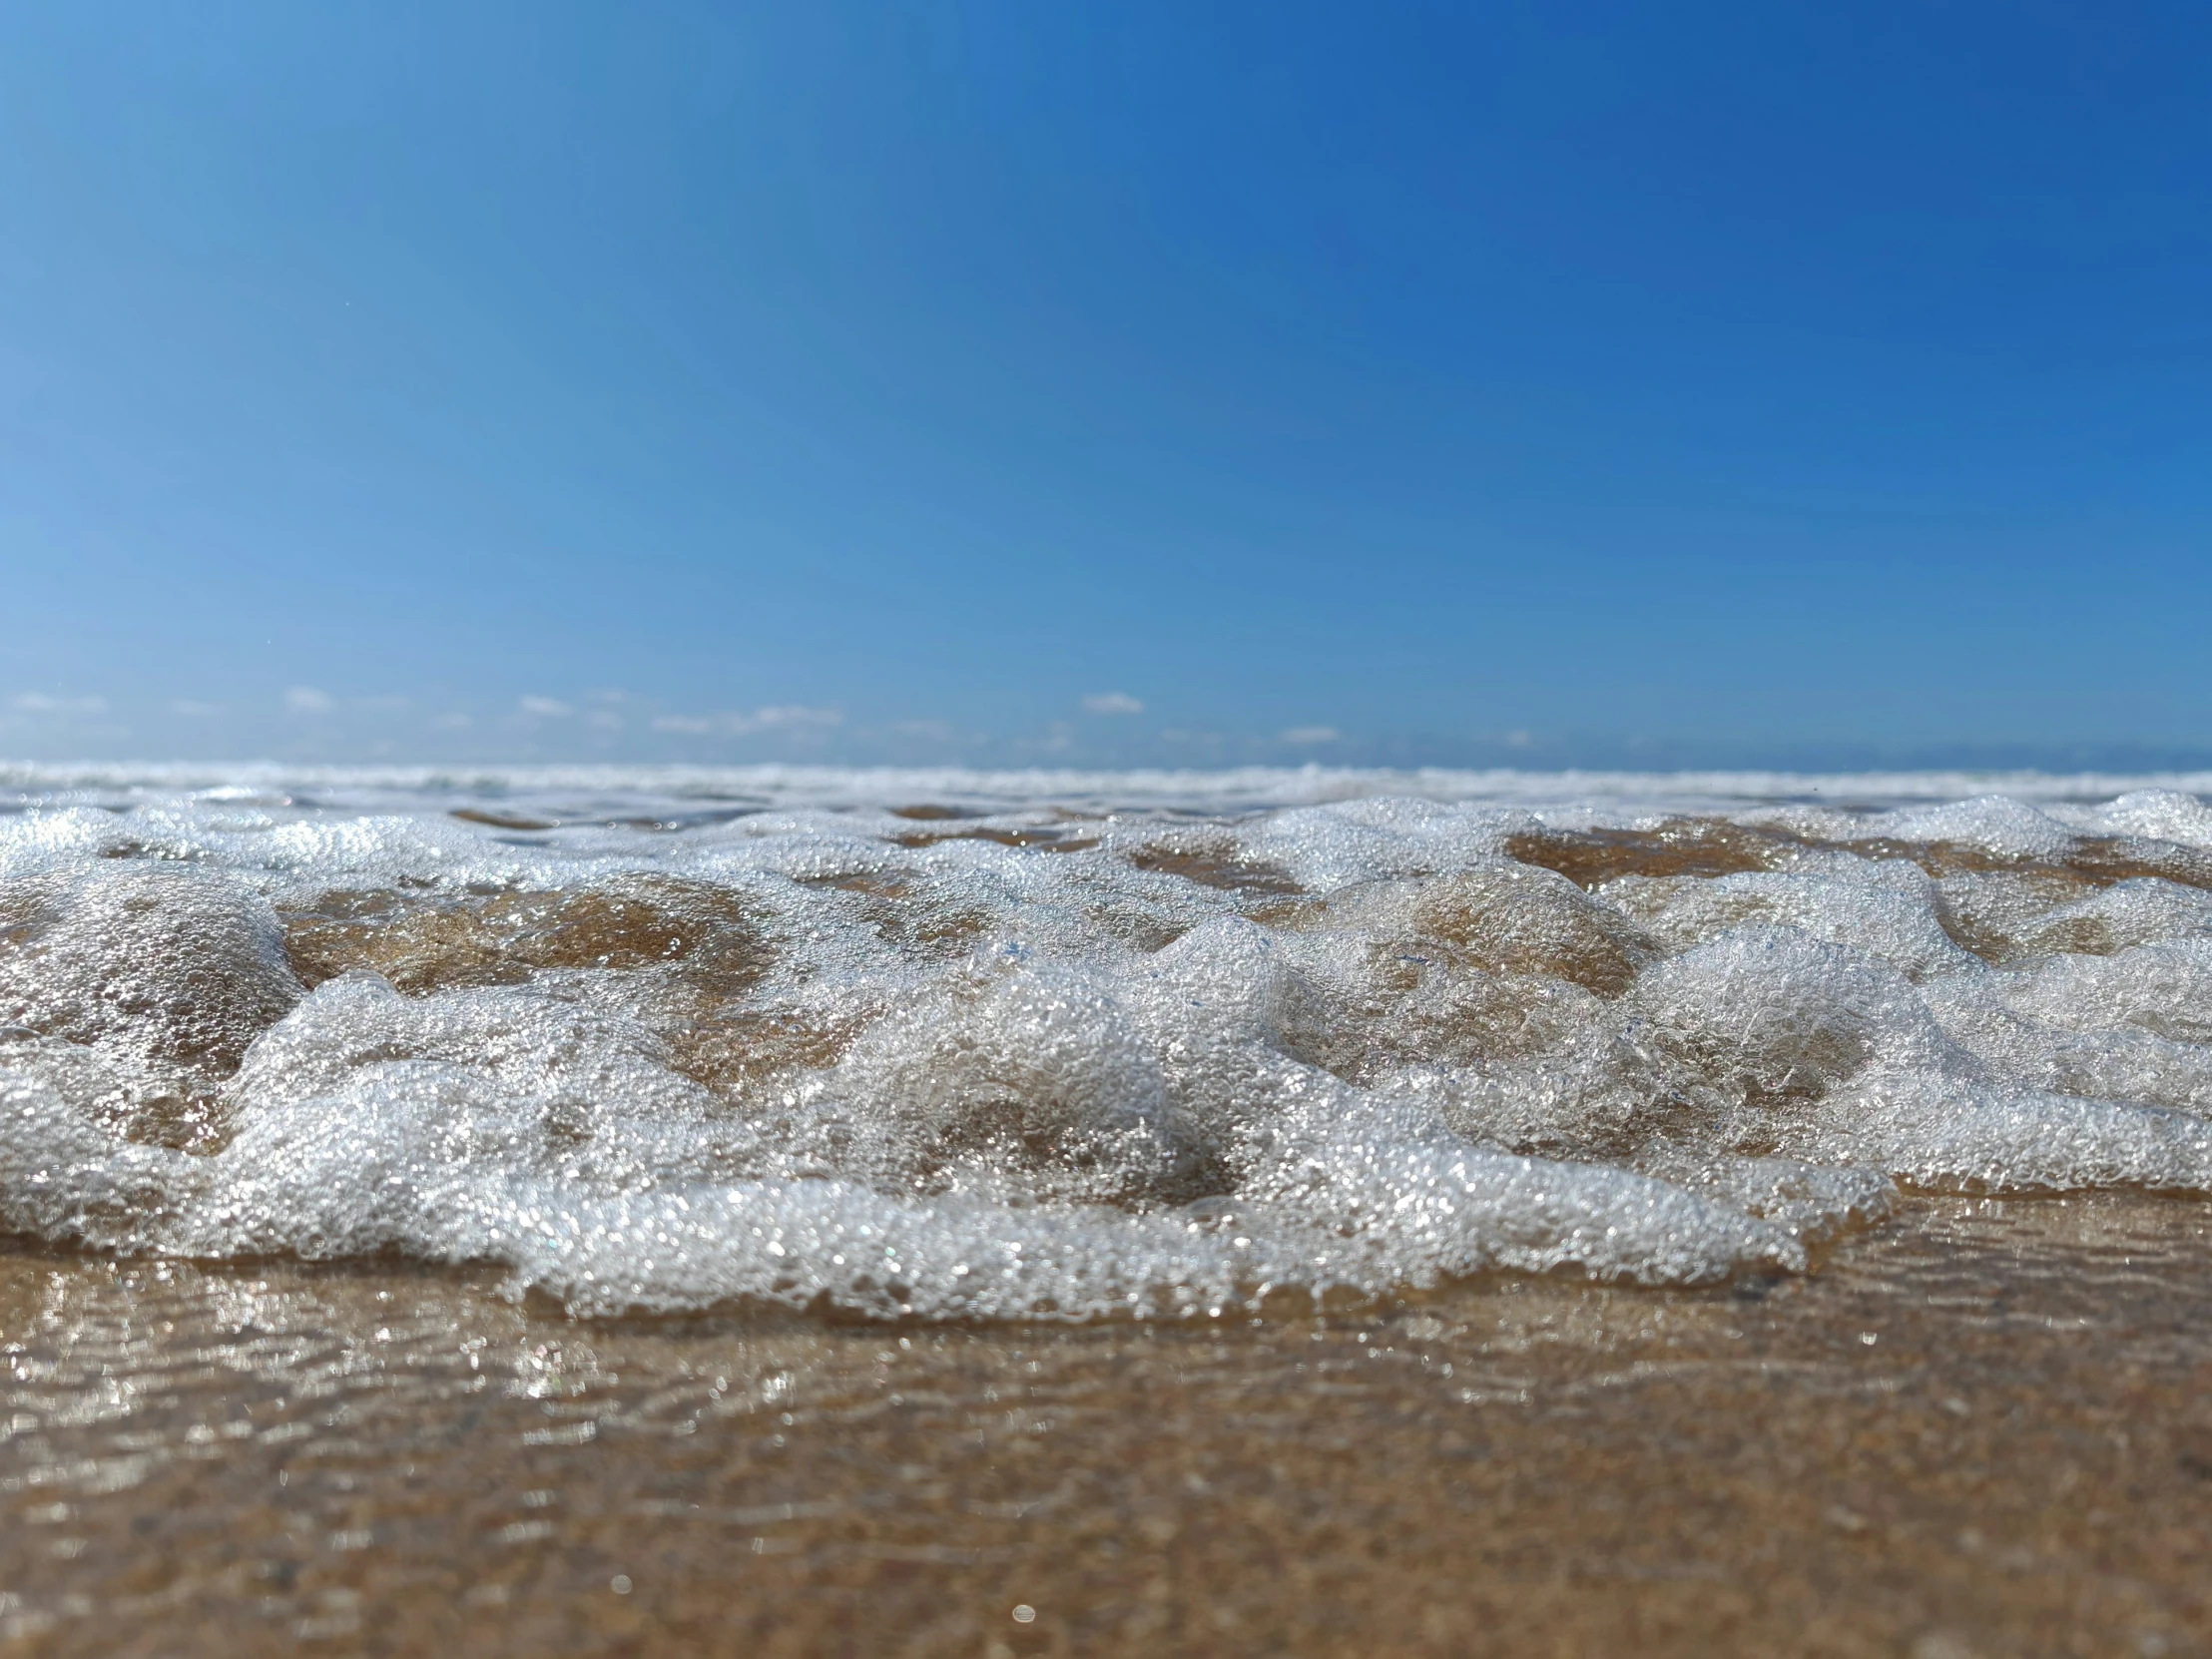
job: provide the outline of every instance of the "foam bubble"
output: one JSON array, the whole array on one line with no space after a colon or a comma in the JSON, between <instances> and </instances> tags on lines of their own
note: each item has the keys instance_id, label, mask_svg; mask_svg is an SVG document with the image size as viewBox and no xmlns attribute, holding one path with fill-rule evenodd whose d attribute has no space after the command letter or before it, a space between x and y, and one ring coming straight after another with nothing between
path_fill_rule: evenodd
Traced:
<instances>
[{"instance_id":1,"label":"foam bubble","mask_svg":"<svg viewBox=\"0 0 2212 1659\"><path fill-rule=\"evenodd\" d=\"M2007 857L2049 857L2064 852L2075 838L2075 832L2059 821L2019 801L2003 796L1987 796L1945 805L1900 809L1871 819L1868 828L1879 835L1899 841L1962 844Z\"/></svg>"},{"instance_id":2,"label":"foam bubble","mask_svg":"<svg viewBox=\"0 0 2212 1659\"><path fill-rule=\"evenodd\" d=\"M1918 869L1908 865L1906 882L1854 880L1834 867L1820 874L1747 872L1713 877L1628 877L1608 884L1603 893L1663 942L1679 950L1689 948L1742 924L1765 923L1787 926L1823 940L1852 947L1885 960L1917 980L1974 968L1978 963L1947 934L1936 909L1936 888Z\"/></svg>"},{"instance_id":3,"label":"foam bubble","mask_svg":"<svg viewBox=\"0 0 2212 1659\"><path fill-rule=\"evenodd\" d=\"M2093 826L2107 833L2141 836L2199 848L2212 848L2212 809L2196 797L2173 790L2141 790L2121 795L2093 816Z\"/></svg>"},{"instance_id":4,"label":"foam bubble","mask_svg":"<svg viewBox=\"0 0 2212 1659\"><path fill-rule=\"evenodd\" d=\"M1871 1066L1891 1070L1943 1069L1957 1054L1910 981L1879 959L1787 927L1747 926L1730 931L1654 967L1637 987L1637 1002L1658 1042L1719 1084L1748 1100L1816 1099Z\"/></svg>"},{"instance_id":5,"label":"foam bubble","mask_svg":"<svg viewBox=\"0 0 2212 1659\"><path fill-rule=\"evenodd\" d=\"M0 885L0 921L10 947L0 957L0 1018L48 1035L222 1071L234 1068L250 1041L300 993L283 952L281 932L271 906L236 881L198 869L103 860L78 872L26 878Z\"/></svg>"}]
</instances>

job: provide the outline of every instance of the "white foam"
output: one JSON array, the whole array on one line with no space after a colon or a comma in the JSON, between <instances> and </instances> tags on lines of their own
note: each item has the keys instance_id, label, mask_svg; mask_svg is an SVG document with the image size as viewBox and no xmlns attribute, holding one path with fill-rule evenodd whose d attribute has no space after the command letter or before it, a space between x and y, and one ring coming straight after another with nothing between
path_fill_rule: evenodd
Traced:
<instances>
[{"instance_id":1,"label":"white foam","mask_svg":"<svg viewBox=\"0 0 2212 1659\"><path fill-rule=\"evenodd\" d=\"M2200 848L2212 848L2212 809L2195 796L2171 789L2152 789L2125 793L2091 816L2089 822L2104 833L2147 837Z\"/></svg>"},{"instance_id":2,"label":"white foam","mask_svg":"<svg viewBox=\"0 0 2212 1659\"><path fill-rule=\"evenodd\" d=\"M2075 839L2075 832L2057 820L2017 800L2003 796L1988 796L1937 806L1903 808L1874 817L1866 828L1876 834L1903 841L1953 843L1977 847L1996 854L2027 857L2048 856L2061 852Z\"/></svg>"},{"instance_id":3,"label":"white foam","mask_svg":"<svg viewBox=\"0 0 2212 1659\"><path fill-rule=\"evenodd\" d=\"M301 993L284 953L281 927L268 902L231 876L186 866L95 857L70 870L22 878L0 887L0 920L10 946L0 953L0 1021L83 1044L225 1072L237 1064L251 1042Z\"/></svg>"},{"instance_id":4,"label":"white foam","mask_svg":"<svg viewBox=\"0 0 2212 1659\"><path fill-rule=\"evenodd\" d=\"M1849 869L1832 867L1821 874L1746 872L1717 877L1628 878L1607 887L1605 894L1670 946L1684 949L1736 926L1757 922L1788 926L1829 942L1849 945L1891 963L1915 979L1971 970L1980 964L1947 935L1936 912L1935 885L1914 866L1906 865L1912 879L1856 880Z\"/></svg>"},{"instance_id":5,"label":"white foam","mask_svg":"<svg viewBox=\"0 0 2212 1659\"><path fill-rule=\"evenodd\" d=\"M2212 1189L2212 894L2146 876L2104 885L2058 865L2086 835L2125 835L2184 875L2203 808L2184 796L1942 800L1867 816L1730 788L1739 819L1769 827L1768 870L1620 876L1592 892L1505 854L1580 830L1645 828L1722 780L1512 780L1369 775L510 774L270 774L237 791L195 779L91 774L0 822L0 1226L115 1251L493 1260L583 1312L697 1308L742 1297L937 1319L1197 1313L1342 1292L1373 1297L1466 1273L1566 1269L1650 1284L1803 1268L1809 1243L1884 1214L1896 1181L1993 1190ZM2005 867L1947 876L1787 838L1978 847ZM278 912L293 915L292 957L351 969L302 992Z\"/></svg>"}]
</instances>

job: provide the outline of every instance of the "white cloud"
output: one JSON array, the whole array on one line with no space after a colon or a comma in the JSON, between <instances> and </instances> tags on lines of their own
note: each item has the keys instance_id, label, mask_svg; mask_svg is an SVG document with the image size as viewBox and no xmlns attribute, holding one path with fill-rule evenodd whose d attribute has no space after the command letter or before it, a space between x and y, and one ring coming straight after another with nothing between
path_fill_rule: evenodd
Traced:
<instances>
[{"instance_id":1,"label":"white cloud","mask_svg":"<svg viewBox=\"0 0 2212 1659\"><path fill-rule=\"evenodd\" d=\"M473 723L471 717L464 713L450 712L433 717L428 724L435 730L461 730L469 728Z\"/></svg>"},{"instance_id":2,"label":"white cloud","mask_svg":"<svg viewBox=\"0 0 2212 1659\"><path fill-rule=\"evenodd\" d=\"M1119 690L1089 695L1082 698L1082 706L1089 713L1100 715L1135 715L1143 713L1145 706L1139 699Z\"/></svg>"},{"instance_id":3,"label":"white cloud","mask_svg":"<svg viewBox=\"0 0 2212 1659\"><path fill-rule=\"evenodd\" d=\"M704 716L664 715L651 721L654 731L727 737L743 737L778 731L791 732L830 728L842 724L843 716L839 712L794 705L768 706L750 713L725 712Z\"/></svg>"},{"instance_id":4,"label":"white cloud","mask_svg":"<svg viewBox=\"0 0 2212 1659\"><path fill-rule=\"evenodd\" d=\"M68 698L29 693L16 696L11 702L11 707L18 712L29 714L89 715L104 712L107 706L104 699L97 697Z\"/></svg>"},{"instance_id":5,"label":"white cloud","mask_svg":"<svg viewBox=\"0 0 2212 1659\"><path fill-rule=\"evenodd\" d=\"M168 706L170 714L186 718L210 718L221 714L225 711L222 705L191 700L179 699L171 702Z\"/></svg>"},{"instance_id":6,"label":"white cloud","mask_svg":"<svg viewBox=\"0 0 2212 1659\"><path fill-rule=\"evenodd\" d=\"M283 698L284 706L288 712L301 715L319 715L331 712L335 708L334 700L327 694L311 687L295 686L286 691Z\"/></svg>"},{"instance_id":7,"label":"white cloud","mask_svg":"<svg viewBox=\"0 0 2212 1659\"><path fill-rule=\"evenodd\" d=\"M1293 745L1317 745L1338 742L1342 735L1333 727L1317 725L1288 729L1281 734L1282 740Z\"/></svg>"},{"instance_id":8,"label":"white cloud","mask_svg":"<svg viewBox=\"0 0 2212 1659\"><path fill-rule=\"evenodd\" d=\"M756 712L752 718L760 729L791 728L827 728L841 725L843 718L839 711L789 705L766 707Z\"/></svg>"},{"instance_id":9,"label":"white cloud","mask_svg":"<svg viewBox=\"0 0 2212 1659\"><path fill-rule=\"evenodd\" d=\"M939 720L909 720L892 723L890 730L897 735L930 742L951 743L957 736L955 729L949 723Z\"/></svg>"},{"instance_id":10,"label":"white cloud","mask_svg":"<svg viewBox=\"0 0 2212 1659\"><path fill-rule=\"evenodd\" d=\"M532 695L522 697L519 702L520 711L525 715L544 718L560 718L570 716L574 712L570 706L558 700L542 696Z\"/></svg>"},{"instance_id":11,"label":"white cloud","mask_svg":"<svg viewBox=\"0 0 2212 1659\"><path fill-rule=\"evenodd\" d=\"M587 724L596 730L613 731L621 730L625 724L621 716L605 710L599 710L587 716Z\"/></svg>"}]
</instances>

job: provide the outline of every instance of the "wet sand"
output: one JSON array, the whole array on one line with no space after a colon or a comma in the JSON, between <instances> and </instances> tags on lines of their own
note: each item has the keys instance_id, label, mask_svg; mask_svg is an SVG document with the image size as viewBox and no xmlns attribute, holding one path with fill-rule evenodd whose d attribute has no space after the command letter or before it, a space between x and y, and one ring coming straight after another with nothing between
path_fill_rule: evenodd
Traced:
<instances>
[{"instance_id":1,"label":"wet sand","mask_svg":"<svg viewBox=\"0 0 2212 1659\"><path fill-rule=\"evenodd\" d=\"M883 1329L754 1315L588 1325L498 1297L496 1276L381 1267L123 1265L20 1247L0 1257L0 1327L11 1372L0 1434L0 1653L126 1656L282 1653L531 1655L1464 1654L2182 1655L2212 1651L2212 1207L2138 1197L2032 1202L1920 1201L1807 1278L1667 1294L1526 1281L1468 1285L1386 1311L1190 1328Z\"/></svg>"}]
</instances>

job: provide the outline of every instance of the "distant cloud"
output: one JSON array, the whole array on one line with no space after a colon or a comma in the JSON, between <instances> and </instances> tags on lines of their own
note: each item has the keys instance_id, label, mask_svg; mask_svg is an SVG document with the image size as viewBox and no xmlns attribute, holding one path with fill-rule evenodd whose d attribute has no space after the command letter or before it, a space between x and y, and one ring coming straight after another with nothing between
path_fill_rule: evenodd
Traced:
<instances>
[{"instance_id":1,"label":"distant cloud","mask_svg":"<svg viewBox=\"0 0 2212 1659\"><path fill-rule=\"evenodd\" d=\"M468 714L456 712L449 712L433 717L429 723L430 727L437 730L463 730L473 726L473 721Z\"/></svg>"},{"instance_id":2,"label":"distant cloud","mask_svg":"<svg viewBox=\"0 0 2212 1659\"><path fill-rule=\"evenodd\" d=\"M1333 727L1317 725L1288 729L1281 734L1282 740L1293 745L1318 745L1338 742L1342 734Z\"/></svg>"},{"instance_id":3,"label":"distant cloud","mask_svg":"<svg viewBox=\"0 0 2212 1659\"><path fill-rule=\"evenodd\" d=\"M529 716L545 718L560 718L569 716L574 712L569 705L553 698L533 695L521 697L519 707L522 713Z\"/></svg>"},{"instance_id":4,"label":"distant cloud","mask_svg":"<svg viewBox=\"0 0 2212 1659\"><path fill-rule=\"evenodd\" d=\"M66 698L28 692L11 699L11 706L15 711L26 714L67 715L89 715L103 713L107 708L106 700L98 697Z\"/></svg>"},{"instance_id":5,"label":"distant cloud","mask_svg":"<svg viewBox=\"0 0 2212 1659\"><path fill-rule=\"evenodd\" d=\"M656 717L651 724L655 731L707 736L744 737L779 731L792 732L832 728L842 724L843 716L839 711L786 705L765 707L751 713L725 712L703 716L668 715Z\"/></svg>"},{"instance_id":6,"label":"distant cloud","mask_svg":"<svg viewBox=\"0 0 2212 1659\"><path fill-rule=\"evenodd\" d=\"M291 713L301 715L318 715L330 713L335 707L334 700L326 693L310 687L296 686L285 691L283 698L284 708Z\"/></svg>"},{"instance_id":7,"label":"distant cloud","mask_svg":"<svg viewBox=\"0 0 2212 1659\"><path fill-rule=\"evenodd\" d=\"M186 718L210 718L221 714L225 711L223 705L183 699L171 701L167 708L171 714Z\"/></svg>"},{"instance_id":8,"label":"distant cloud","mask_svg":"<svg viewBox=\"0 0 2212 1659\"><path fill-rule=\"evenodd\" d=\"M1082 706L1089 713L1100 715L1135 715L1143 713L1145 706L1139 699L1119 690L1085 696L1082 700Z\"/></svg>"},{"instance_id":9,"label":"distant cloud","mask_svg":"<svg viewBox=\"0 0 2212 1659\"><path fill-rule=\"evenodd\" d=\"M596 730L611 731L620 731L626 724L621 716L606 710L593 711L587 718L587 724Z\"/></svg>"}]
</instances>

